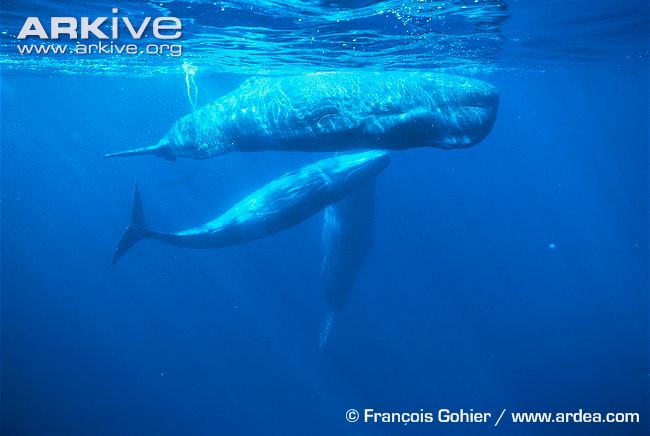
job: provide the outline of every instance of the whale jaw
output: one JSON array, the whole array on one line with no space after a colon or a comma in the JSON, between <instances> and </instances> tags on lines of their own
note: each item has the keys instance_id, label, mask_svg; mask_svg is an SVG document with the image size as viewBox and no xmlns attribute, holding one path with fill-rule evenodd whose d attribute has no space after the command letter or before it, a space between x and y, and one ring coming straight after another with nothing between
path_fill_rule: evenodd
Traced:
<instances>
[{"instance_id":1,"label":"whale jaw","mask_svg":"<svg viewBox=\"0 0 650 436\"><path fill-rule=\"evenodd\" d=\"M167 141L162 141L157 144L153 146L139 148L106 154L102 156L104 158L121 157L141 155L153 155L171 161L175 161L176 157L172 152L172 148Z\"/></svg>"}]
</instances>

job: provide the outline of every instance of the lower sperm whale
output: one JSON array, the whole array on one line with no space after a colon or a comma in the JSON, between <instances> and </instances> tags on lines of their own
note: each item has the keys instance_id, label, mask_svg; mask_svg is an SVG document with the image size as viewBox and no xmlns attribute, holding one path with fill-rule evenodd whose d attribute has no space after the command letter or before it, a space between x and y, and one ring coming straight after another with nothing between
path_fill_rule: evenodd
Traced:
<instances>
[{"instance_id":1,"label":"lower sperm whale","mask_svg":"<svg viewBox=\"0 0 650 436\"><path fill-rule=\"evenodd\" d=\"M222 215L208 223L182 231L166 233L152 230L145 223L139 191L137 183L134 192L131 223L125 231L117 247L112 260L113 265L139 240L147 238L182 247L203 249L230 246L252 241L296 225L331 204L337 202L363 183L381 173L390 162L389 155L383 151L368 151L368 152L334 157L322 160L285 175L269 183L242 200Z\"/></svg>"},{"instance_id":2,"label":"lower sperm whale","mask_svg":"<svg viewBox=\"0 0 650 436\"><path fill-rule=\"evenodd\" d=\"M475 145L486 137L494 124L499 98L496 88L481 80L452 75L417 72L394 72L372 73L339 72L277 77L256 77L248 79L232 92L178 120L156 145L108 154L104 157L114 157L149 154L172 160L178 157L201 159L210 158L234 151L339 151L359 149L405 149L419 147L462 148Z\"/></svg>"},{"instance_id":3,"label":"lower sperm whale","mask_svg":"<svg viewBox=\"0 0 650 436\"><path fill-rule=\"evenodd\" d=\"M321 274L322 284L327 302L327 311L322 323L319 342L322 349L326 344L334 318L346 305L357 276L362 267L365 258L373 243L374 237L373 227L376 180L373 178L357 188L345 198L329 206L325 210L323 233L324 256Z\"/></svg>"}]
</instances>

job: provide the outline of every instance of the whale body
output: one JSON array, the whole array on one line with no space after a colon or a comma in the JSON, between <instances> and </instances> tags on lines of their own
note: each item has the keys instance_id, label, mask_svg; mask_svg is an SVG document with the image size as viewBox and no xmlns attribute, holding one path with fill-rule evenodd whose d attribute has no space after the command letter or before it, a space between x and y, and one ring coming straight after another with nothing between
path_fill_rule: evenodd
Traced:
<instances>
[{"instance_id":1,"label":"whale body","mask_svg":"<svg viewBox=\"0 0 650 436\"><path fill-rule=\"evenodd\" d=\"M373 243L374 237L373 228L376 179L373 178L356 189L346 197L338 202L328 206L325 210L323 233L324 258L321 272L322 285L327 303L327 311L322 323L319 342L321 349L325 346L335 315L339 313L346 304L357 276L362 267L365 258Z\"/></svg>"},{"instance_id":2,"label":"whale body","mask_svg":"<svg viewBox=\"0 0 650 436\"><path fill-rule=\"evenodd\" d=\"M182 247L204 249L235 245L261 238L288 228L301 222L331 204L340 200L368 180L375 177L386 168L390 160L388 153L381 151L370 151L350 155L338 156L322 160L285 175L269 183L242 200L218 218L200 226L177 232L167 233L154 231L146 226L138 187L136 182L134 193L131 223L124 233L117 247L112 260L113 265L139 240L147 238Z\"/></svg>"},{"instance_id":3,"label":"whale body","mask_svg":"<svg viewBox=\"0 0 650 436\"><path fill-rule=\"evenodd\" d=\"M339 72L277 77L256 77L247 79L234 91L178 120L156 145L104 155L110 157L150 154L172 160L178 157L206 159L234 151L337 151L360 149L405 149L419 147L464 148L477 144L487 136L495 121L499 98L496 88L481 80L452 75L420 72L395 72L373 73Z\"/></svg>"}]
</instances>

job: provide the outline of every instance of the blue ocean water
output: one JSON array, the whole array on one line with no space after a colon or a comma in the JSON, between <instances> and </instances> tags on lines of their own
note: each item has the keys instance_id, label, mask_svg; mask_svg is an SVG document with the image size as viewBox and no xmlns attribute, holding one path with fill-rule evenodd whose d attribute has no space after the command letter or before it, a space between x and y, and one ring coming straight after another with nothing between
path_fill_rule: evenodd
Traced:
<instances>
[{"instance_id":1,"label":"blue ocean water","mask_svg":"<svg viewBox=\"0 0 650 436\"><path fill-rule=\"evenodd\" d=\"M648 200L648 2L571 1L337 2L271 0L260 2L51 2L2 2L1 70L2 214L2 435L143 435L219 434L228 435L437 434L648 434L648 399ZM192 111L193 89L201 106L227 93L252 74L270 75L341 69L363 71L390 69L443 71L482 78L498 87L501 97L496 125L483 143L465 150L417 149L391 153L392 163L377 179L374 242L348 302L333 326L326 349L319 350L318 339L325 303L320 287L322 213L286 231L247 244L216 250L188 250L149 241L139 243L113 268L110 257L129 220L133 182L138 179L147 221L155 229L176 230L209 221L258 187L284 173L332 154L288 152L233 153L210 160L99 159L105 153L156 143L174 121ZM15 36L27 15L103 15L116 5L131 17L171 15L184 18L183 57L57 57L17 55ZM348 424L344 413L351 408L393 412L463 408L489 412L550 411L639 412L641 424L515 424L506 420L497 428L483 424Z\"/></svg>"}]
</instances>

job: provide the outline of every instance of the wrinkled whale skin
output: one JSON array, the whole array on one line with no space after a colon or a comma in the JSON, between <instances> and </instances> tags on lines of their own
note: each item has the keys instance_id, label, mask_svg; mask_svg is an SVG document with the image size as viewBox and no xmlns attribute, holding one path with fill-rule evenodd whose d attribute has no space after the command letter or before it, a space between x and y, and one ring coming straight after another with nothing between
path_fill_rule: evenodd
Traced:
<instances>
[{"instance_id":1,"label":"wrinkled whale skin","mask_svg":"<svg viewBox=\"0 0 650 436\"><path fill-rule=\"evenodd\" d=\"M487 136L495 121L499 98L497 89L483 80L446 74L415 72L360 73L340 72L277 77L255 77L245 80L237 89L177 121L157 145L105 155L109 157L150 154L173 160L178 157L205 159L236 151L340 151L362 149L404 149L420 147L463 148L475 145Z\"/></svg>"}]
</instances>

